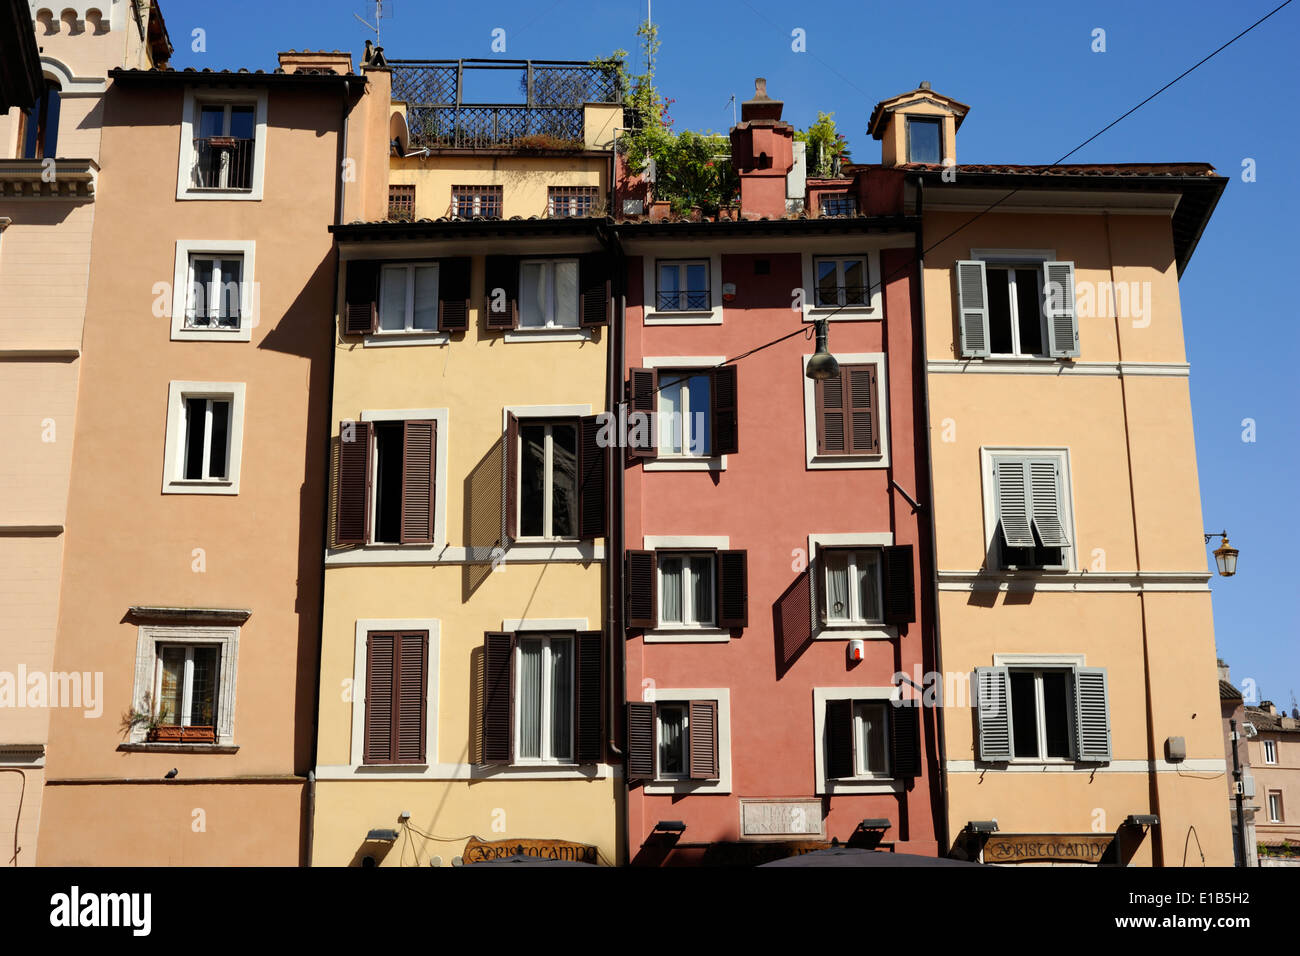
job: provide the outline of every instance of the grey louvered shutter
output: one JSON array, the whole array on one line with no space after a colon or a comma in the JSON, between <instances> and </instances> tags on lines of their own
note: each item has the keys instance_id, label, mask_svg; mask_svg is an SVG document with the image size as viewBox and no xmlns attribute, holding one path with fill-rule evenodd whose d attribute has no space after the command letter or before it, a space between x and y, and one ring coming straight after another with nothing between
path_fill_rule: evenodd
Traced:
<instances>
[{"instance_id":1,"label":"grey louvered shutter","mask_svg":"<svg viewBox=\"0 0 1300 956\"><path fill-rule=\"evenodd\" d=\"M626 719L627 733L627 747L626 754L627 776L629 780L650 780L654 778L655 707L653 703L639 702L628 702Z\"/></svg>"},{"instance_id":2,"label":"grey louvered shutter","mask_svg":"<svg viewBox=\"0 0 1300 956\"><path fill-rule=\"evenodd\" d=\"M1105 668L1088 668L1080 667L1074 673L1076 727L1075 754L1077 760L1083 762L1109 762L1112 758L1108 698L1107 672Z\"/></svg>"},{"instance_id":3,"label":"grey louvered shutter","mask_svg":"<svg viewBox=\"0 0 1300 956\"><path fill-rule=\"evenodd\" d=\"M826 748L826 779L841 779L855 776L855 752L853 718L853 701L848 699L826 701L825 728L824 732Z\"/></svg>"},{"instance_id":4,"label":"grey louvered shutter","mask_svg":"<svg viewBox=\"0 0 1300 956\"><path fill-rule=\"evenodd\" d=\"M513 689L513 665L515 634L508 632L487 632L485 636L483 657L484 663L484 681L482 715L482 763L509 763L512 759Z\"/></svg>"},{"instance_id":5,"label":"grey louvered shutter","mask_svg":"<svg viewBox=\"0 0 1300 956\"><path fill-rule=\"evenodd\" d=\"M918 776L921 769L920 710L919 701L915 705L904 700L901 705L888 708L891 752L891 775L895 778L910 778Z\"/></svg>"},{"instance_id":6,"label":"grey louvered shutter","mask_svg":"<svg viewBox=\"0 0 1300 956\"><path fill-rule=\"evenodd\" d=\"M1006 667L976 667L975 672L975 686L978 721L978 760L986 762L1006 762L1012 758L1010 675Z\"/></svg>"},{"instance_id":7,"label":"grey louvered shutter","mask_svg":"<svg viewBox=\"0 0 1300 956\"><path fill-rule=\"evenodd\" d=\"M978 260L963 260L955 262L955 271L957 284L960 336L960 350L962 357L983 357L989 355L989 317L985 263Z\"/></svg>"},{"instance_id":8,"label":"grey louvered shutter","mask_svg":"<svg viewBox=\"0 0 1300 956\"><path fill-rule=\"evenodd\" d=\"M688 725L689 747L689 775L692 780L714 780L719 778L718 741L718 704L716 700L691 700L689 704Z\"/></svg>"},{"instance_id":9,"label":"grey louvered shutter","mask_svg":"<svg viewBox=\"0 0 1300 956\"><path fill-rule=\"evenodd\" d=\"M576 723L577 759L579 763L595 763L601 760L604 750L602 735L602 631L583 631L576 634L577 659L576 670Z\"/></svg>"},{"instance_id":10,"label":"grey louvered shutter","mask_svg":"<svg viewBox=\"0 0 1300 956\"><path fill-rule=\"evenodd\" d=\"M1068 547L1069 543L1064 528L1063 499L1060 492L1061 486L1058 463L1051 459L1036 459L1028 461L1030 487L1032 492L1031 515L1034 530L1038 533L1039 542L1045 547Z\"/></svg>"},{"instance_id":11,"label":"grey louvered shutter","mask_svg":"<svg viewBox=\"0 0 1300 956\"><path fill-rule=\"evenodd\" d=\"M1007 547L1033 547L1034 540L1030 524L1029 490L1026 463L1023 459L1000 458L994 461L994 479L997 508L997 518Z\"/></svg>"},{"instance_id":12,"label":"grey louvered shutter","mask_svg":"<svg viewBox=\"0 0 1300 956\"><path fill-rule=\"evenodd\" d=\"M1074 357L1079 355L1078 328L1075 300L1074 262L1065 261L1049 261L1044 263L1044 302L1048 328L1048 354L1053 357Z\"/></svg>"}]
</instances>

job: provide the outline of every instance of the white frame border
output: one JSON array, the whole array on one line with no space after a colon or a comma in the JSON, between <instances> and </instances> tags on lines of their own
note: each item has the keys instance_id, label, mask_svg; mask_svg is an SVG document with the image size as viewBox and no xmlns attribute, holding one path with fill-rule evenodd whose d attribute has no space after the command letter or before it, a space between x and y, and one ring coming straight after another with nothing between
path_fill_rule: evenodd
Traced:
<instances>
[{"instance_id":1,"label":"white frame border","mask_svg":"<svg viewBox=\"0 0 1300 956\"><path fill-rule=\"evenodd\" d=\"M700 252L697 246L690 244L677 244L658 248L642 253L643 265L643 325L717 325L723 323L723 310L721 268L721 252L715 251ZM687 311L658 311L656 307L656 264L659 259L670 260L704 260L709 262L711 308L707 310Z\"/></svg>"},{"instance_id":2,"label":"white frame border","mask_svg":"<svg viewBox=\"0 0 1300 956\"><path fill-rule=\"evenodd\" d=\"M878 321L884 318L883 299L883 276L878 248L859 251L846 251L841 253L802 251L801 256L801 272L803 280L803 298L802 321L807 323L826 317L830 322L845 321ZM868 274L868 284L871 291L869 304L865 306L815 306L816 294L813 260L820 258L860 258L866 259Z\"/></svg>"},{"instance_id":3,"label":"white frame border","mask_svg":"<svg viewBox=\"0 0 1300 956\"><path fill-rule=\"evenodd\" d=\"M892 546L896 541L892 532L862 532L852 533L809 534L808 539L808 558L810 565L820 549L826 547L852 547L871 548ZM898 637L898 626L885 624L861 626L851 624L843 626L820 624L813 637L818 640L891 640ZM820 602L825 596L824 580L818 583ZM881 598L883 603L883 571L882 567L882 591Z\"/></svg>"},{"instance_id":4,"label":"white frame border","mask_svg":"<svg viewBox=\"0 0 1300 956\"><path fill-rule=\"evenodd\" d=\"M904 780L897 778L856 778L837 780L828 780L825 775L825 727L826 705L828 701L850 699L896 701L901 700L901 689L896 686L861 686L857 687L813 687L814 724L815 776L818 795L834 794L901 793L905 790Z\"/></svg>"},{"instance_id":5,"label":"white frame border","mask_svg":"<svg viewBox=\"0 0 1300 956\"><path fill-rule=\"evenodd\" d=\"M177 494L238 495L240 489L246 386L244 382L217 382L171 381L169 385L163 467L162 494ZM186 396L196 398L203 397L224 399L231 401L231 422L228 436L229 450L228 478L220 481L191 480L176 477L183 459L182 448L183 401Z\"/></svg>"},{"instance_id":6,"label":"white frame border","mask_svg":"<svg viewBox=\"0 0 1300 956\"><path fill-rule=\"evenodd\" d=\"M875 364L877 373L878 422L880 434L880 453L876 455L821 455L817 453L815 382L807 377L806 372L812 354L801 355L801 372L803 383L805 446L805 462L807 470L840 469L870 469L889 468L890 462L889 381L885 352L847 353L835 355L837 362L844 364Z\"/></svg>"},{"instance_id":7,"label":"white frame border","mask_svg":"<svg viewBox=\"0 0 1300 956\"><path fill-rule=\"evenodd\" d=\"M353 769L379 767L364 763L364 745L367 661L366 642L368 633L372 631L428 631L428 660L426 686L426 750L424 763L395 765L409 773L420 767L436 764L438 748L438 694L440 619L357 619L355 626L349 767Z\"/></svg>"},{"instance_id":8,"label":"white frame border","mask_svg":"<svg viewBox=\"0 0 1300 956\"><path fill-rule=\"evenodd\" d=\"M985 573L1000 576L1047 576L1078 571L1078 556L1080 548L1074 508L1073 474L1071 464L1070 450L1068 446L980 446L981 491L983 504ZM1012 570L988 567L988 561L992 554L993 538L996 527L996 502L994 496L993 459L997 456L1058 458L1064 474L1062 485L1064 517L1067 521L1066 534L1071 542L1064 566L1053 566L1041 569Z\"/></svg>"},{"instance_id":9,"label":"white frame border","mask_svg":"<svg viewBox=\"0 0 1300 956\"><path fill-rule=\"evenodd\" d=\"M642 787L645 795L692 794L731 794L731 753L730 690L726 688L663 688L653 687L647 690L644 698L646 702L659 703L685 702L693 700L713 700L717 702L718 718L718 760L719 778L717 782L686 780L647 780ZM654 732L657 750L658 728L656 718Z\"/></svg>"},{"instance_id":10,"label":"white frame border","mask_svg":"<svg viewBox=\"0 0 1300 956\"><path fill-rule=\"evenodd\" d=\"M195 86L186 86L180 128L179 161L176 200L223 201L261 201L263 194L266 162L268 95L267 88L244 90L232 88L205 88L197 94ZM197 124L200 101L239 105L255 104L255 133L253 178L249 192L199 189L190 185L190 175L194 161L193 149L194 129Z\"/></svg>"},{"instance_id":11,"label":"white frame border","mask_svg":"<svg viewBox=\"0 0 1300 956\"><path fill-rule=\"evenodd\" d=\"M731 628L686 626L680 627L659 627L643 630L642 635L643 643L728 643L731 639ZM643 535L642 549L656 552L660 550L670 551L700 549L729 550L730 546L730 536L709 536L695 535L687 536ZM656 553L656 598L658 593L658 557ZM716 563L714 586L716 590ZM658 607L656 606L656 620L658 617Z\"/></svg>"},{"instance_id":12,"label":"white frame border","mask_svg":"<svg viewBox=\"0 0 1300 956\"><path fill-rule=\"evenodd\" d=\"M642 461L642 471L726 471L728 455L714 455L707 458L683 456L658 457L658 432L654 435L656 456ZM668 368L673 369L712 369L726 362L726 356L649 356L643 358L639 367L650 369ZM658 428L658 392L655 398L655 423ZM710 415L715 396L710 391Z\"/></svg>"},{"instance_id":13,"label":"white frame border","mask_svg":"<svg viewBox=\"0 0 1300 956\"><path fill-rule=\"evenodd\" d=\"M378 543L369 540L363 547L385 553L435 556L445 549L447 537L446 505L447 501L447 460L449 417L449 408L426 409L362 410L361 422L381 422L434 420L436 424L434 511L434 538L432 544L403 544L390 542ZM370 519L370 534L373 535L375 526L375 501L373 493L367 503ZM378 465L378 457L376 453L371 456L371 485L375 486L375 475Z\"/></svg>"},{"instance_id":14,"label":"white frame border","mask_svg":"<svg viewBox=\"0 0 1300 956\"><path fill-rule=\"evenodd\" d=\"M220 644L220 668L215 746L234 746L234 728L233 724L237 675L240 626L167 626L146 624L138 626L133 697L130 703L131 709L141 703L144 693L153 691L158 643L187 645ZM137 725L131 728L128 743L145 744L147 728Z\"/></svg>"},{"instance_id":15,"label":"white frame border","mask_svg":"<svg viewBox=\"0 0 1300 956\"><path fill-rule=\"evenodd\" d=\"M259 324L260 295L254 294L257 287L255 283L256 243L251 240L212 240L182 239L176 241L171 318L171 341L210 341L251 342L252 329ZM227 255L242 255L240 310L240 326L238 330L223 331L185 327L189 291L190 259L194 254Z\"/></svg>"}]
</instances>

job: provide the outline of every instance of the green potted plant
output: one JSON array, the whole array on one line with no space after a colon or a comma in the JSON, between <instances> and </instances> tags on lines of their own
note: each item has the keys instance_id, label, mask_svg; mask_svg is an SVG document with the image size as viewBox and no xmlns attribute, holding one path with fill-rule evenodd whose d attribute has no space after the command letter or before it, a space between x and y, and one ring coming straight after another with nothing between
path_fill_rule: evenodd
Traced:
<instances>
[{"instance_id":1,"label":"green potted plant","mask_svg":"<svg viewBox=\"0 0 1300 956\"><path fill-rule=\"evenodd\" d=\"M124 735L128 735L138 727L144 727L146 734L146 739L153 739L151 737L166 718L166 709L162 708L159 712L155 713L151 693L145 693L138 707L133 706L121 716L121 728Z\"/></svg>"}]
</instances>

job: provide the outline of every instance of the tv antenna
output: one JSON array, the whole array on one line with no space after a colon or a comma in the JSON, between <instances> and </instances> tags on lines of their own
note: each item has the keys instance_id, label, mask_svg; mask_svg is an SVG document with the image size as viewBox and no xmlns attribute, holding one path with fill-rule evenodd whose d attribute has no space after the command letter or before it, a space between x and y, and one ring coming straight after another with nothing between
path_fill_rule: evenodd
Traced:
<instances>
[{"instance_id":1,"label":"tv antenna","mask_svg":"<svg viewBox=\"0 0 1300 956\"><path fill-rule=\"evenodd\" d=\"M385 11L386 0L374 0L373 5L375 9L374 16L375 22L372 24L362 16L354 13L354 17L366 27L375 33L375 45L380 46L381 21L385 18L391 18L391 14ZM392 0L387 0L387 5L391 7Z\"/></svg>"}]
</instances>

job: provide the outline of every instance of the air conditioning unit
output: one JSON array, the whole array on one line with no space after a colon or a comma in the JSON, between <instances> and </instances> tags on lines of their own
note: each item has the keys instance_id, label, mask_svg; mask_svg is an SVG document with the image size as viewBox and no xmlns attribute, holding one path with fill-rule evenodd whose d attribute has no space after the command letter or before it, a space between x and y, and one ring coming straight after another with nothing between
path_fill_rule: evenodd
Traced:
<instances>
[{"instance_id":1,"label":"air conditioning unit","mask_svg":"<svg viewBox=\"0 0 1300 956\"><path fill-rule=\"evenodd\" d=\"M1255 781L1253 775L1243 775L1242 779L1237 786L1243 798L1252 799L1256 796Z\"/></svg>"},{"instance_id":2,"label":"air conditioning unit","mask_svg":"<svg viewBox=\"0 0 1300 956\"><path fill-rule=\"evenodd\" d=\"M1254 724L1250 722L1243 722L1242 727L1242 732L1248 739L1258 737L1258 731Z\"/></svg>"}]
</instances>

